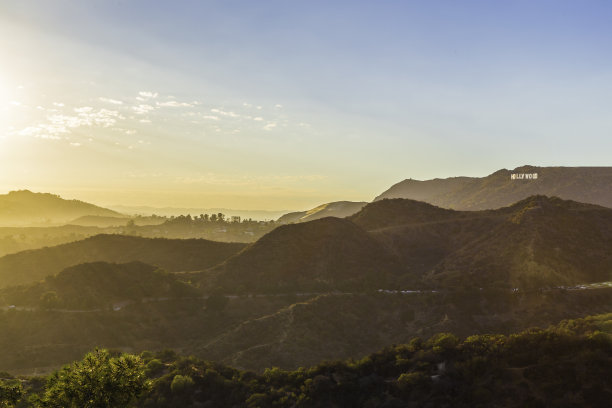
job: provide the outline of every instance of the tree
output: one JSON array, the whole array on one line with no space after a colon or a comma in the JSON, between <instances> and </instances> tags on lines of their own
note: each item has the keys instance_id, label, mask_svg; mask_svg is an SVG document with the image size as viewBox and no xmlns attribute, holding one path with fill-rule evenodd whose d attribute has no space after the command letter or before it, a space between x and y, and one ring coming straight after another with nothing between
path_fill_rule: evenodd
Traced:
<instances>
[{"instance_id":1,"label":"tree","mask_svg":"<svg viewBox=\"0 0 612 408\"><path fill-rule=\"evenodd\" d=\"M126 408L150 386L149 382L145 376L143 361L137 356L124 354L113 358L107 350L96 350L89 353L81 360L54 373L49 377L44 394L35 402L38 407L47 408Z\"/></svg>"},{"instance_id":2,"label":"tree","mask_svg":"<svg viewBox=\"0 0 612 408\"><path fill-rule=\"evenodd\" d=\"M0 380L0 408L11 408L15 406L23 396L23 390L22 386L19 382L13 381L8 381Z\"/></svg>"},{"instance_id":3,"label":"tree","mask_svg":"<svg viewBox=\"0 0 612 408\"><path fill-rule=\"evenodd\" d=\"M175 375L171 383L170 387L172 392L178 394L189 392L194 385L194 382L192 378L188 376L179 375Z\"/></svg>"},{"instance_id":4,"label":"tree","mask_svg":"<svg viewBox=\"0 0 612 408\"><path fill-rule=\"evenodd\" d=\"M42 294L40 300L40 307L46 310L55 308L59 307L60 300L56 292L54 291L47 291Z\"/></svg>"}]
</instances>

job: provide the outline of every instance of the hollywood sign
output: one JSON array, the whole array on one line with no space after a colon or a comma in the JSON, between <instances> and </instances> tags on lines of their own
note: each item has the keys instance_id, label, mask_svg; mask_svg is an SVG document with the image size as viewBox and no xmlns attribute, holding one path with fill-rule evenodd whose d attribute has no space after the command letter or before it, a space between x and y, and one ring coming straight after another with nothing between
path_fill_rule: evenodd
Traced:
<instances>
[{"instance_id":1,"label":"hollywood sign","mask_svg":"<svg viewBox=\"0 0 612 408\"><path fill-rule=\"evenodd\" d=\"M512 174L511 175L511 180L534 180L538 178L538 174L536 173L514 173Z\"/></svg>"}]
</instances>

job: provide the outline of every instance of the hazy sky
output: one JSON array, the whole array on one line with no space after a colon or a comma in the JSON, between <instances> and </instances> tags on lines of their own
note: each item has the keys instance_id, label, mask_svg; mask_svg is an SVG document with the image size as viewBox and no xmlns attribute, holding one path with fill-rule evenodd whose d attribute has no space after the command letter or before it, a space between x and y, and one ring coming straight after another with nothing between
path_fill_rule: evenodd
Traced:
<instances>
[{"instance_id":1,"label":"hazy sky","mask_svg":"<svg viewBox=\"0 0 612 408\"><path fill-rule=\"evenodd\" d=\"M461 175L484 176L496 170L525 164L610 166L612 150L612 4L608 1L455 1L290 1L233 1L7 0L0 2L0 193L26 188L104 204L170 205L254 209L304 209L332 200L370 200L392 184L408 177L423 179Z\"/></svg>"}]
</instances>

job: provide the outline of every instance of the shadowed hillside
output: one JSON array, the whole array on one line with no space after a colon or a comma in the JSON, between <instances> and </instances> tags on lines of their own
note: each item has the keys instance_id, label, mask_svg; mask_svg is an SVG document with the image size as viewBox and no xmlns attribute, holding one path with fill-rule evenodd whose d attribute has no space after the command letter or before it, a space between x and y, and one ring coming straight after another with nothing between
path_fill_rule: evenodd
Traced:
<instances>
[{"instance_id":1,"label":"shadowed hillside","mask_svg":"<svg viewBox=\"0 0 612 408\"><path fill-rule=\"evenodd\" d=\"M262 367L277 366L288 369L330 359L357 357L374 351L387 345L407 342L414 336L429 336L439 332L451 332L459 336L496 332L505 334L535 326L547 326L563 319L579 317L594 313L604 313L610 310L612 288L586 291L550 291L545 294L531 293L513 293L509 290L461 291L442 293L404 294L327 294L283 308L276 313L248 321L206 343L197 351L197 355L236 367L258 370Z\"/></svg>"},{"instance_id":2,"label":"shadowed hillside","mask_svg":"<svg viewBox=\"0 0 612 408\"><path fill-rule=\"evenodd\" d=\"M120 213L84 202L76 200L65 200L57 195L45 193L34 193L27 190L12 191L4 195L0 195L0 224L7 226L13 226L37 224L53 224L64 223L77 218L84 216L120 217Z\"/></svg>"},{"instance_id":3,"label":"shadowed hillside","mask_svg":"<svg viewBox=\"0 0 612 408\"><path fill-rule=\"evenodd\" d=\"M459 177L421 181L408 179L396 184L374 199L377 201L386 198L403 198L424 201L441 207L462 210L480 210L504 207L533 195L557 196L564 199L612 207L612 167L547 167L523 166L512 170L502 169L486 177L480 178ZM537 179L512 179L511 174L537 174Z\"/></svg>"},{"instance_id":4,"label":"shadowed hillside","mask_svg":"<svg viewBox=\"0 0 612 408\"><path fill-rule=\"evenodd\" d=\"M394 227L406 224L428 223L433 221L438 222L444 220L451 220L472 215L471 213L462 212L440 208L424 202L406 199L385 199L382 204L372 203L365 206L362 210L347 218L361 227L369 231L387 227Z\"/></svg>"},{"instance_id":5,"label":"shadowed hillside","mask_svg":"<svg viewBox=\"0 0 612 408\"><path fill-rule=\"evenodd\" d=\"M243 248L245 244L216 242L200 239L175 240L167 239L156 239L117 235L98 235L84 240L42 249L31 250L5 256L0 259L0 287L22 284L37 281L48 275L53 275L68 267L82 263L100 261L124 263L124 262L139 261L154 265L171 272L202 270L220 263Z\"/></svg>"},{"instance_id":6,"label":"shadowed hillside","mask_svg":"<svg viewBox=\"0 0 612 408\"><path fill-rule=\"evenodd\" d=\"M365 202L360 202L341 201L324 204L307 211L293 212L283 215L276 222L283 224L300 222L304 222L331 216L341 218L349 216L361 210L367 203Z\"/></svg>"},{"instance_id":7,"label":"shadowed hillside","mask_svg":"<svg viewBox=\"0 0 612 408\"><path fill-rule=\"evenodd\" d=\"M333 217L329 217L304 223L281 226L266 235L227 261L218 268L218 283L228 290L242 286L244 290L282 291L301 290L325 290L343 288L370 287L374 284L380 285L393 280L401 271L400 265L388 250L369 235L350 221Z\"/></svg>"},{"instance_id":8,"label":"shadowed hillside","mask_svg":"<svg viewBox=\"0 0 612 408\"><path fill-rule=\"evenodd\" d=\"M85 309L105 307L109 308L114 302L133 301L139 301L144 298L166 298L196 296L200 293L188 285L178 281L174 275L162 271L153 266L138 262L123 264L97 262L82 264L65 269L55 276L48 276L44 281L26 286L0 290L0 297L6 303L29 307L39 307L45 309Z\"/></svg>"},{"instance_id":9,"label":"shadowed hillside","mask_svg":"<svg viewBox=\"0 0 612 408\"><path fill-rule=\"evenodd\" d=\"M609 250L612 245L612 209L542 196L533 196L509 207L496 210L461 212L441 209L424 203L401 199L383 200L370 204L349 219L369 231L382 243L393 250L406 268L435 287L478 286L532 287L565 285L612 280L612 254Z\"/></svg>"},{"instance_id":10,"label":"shadowed hillside","mask_svg":"<svg viewBox=\"0 0 612 408\"><path fill-rule=\"evenodd\" d=\"M388 345L357 359L343 360L335 358L290 371L268 366L263 373L253 373L213 361L203 361L194 357L182 357L169 350L157 352L146 351L137 356L97 349L46 378L24 378L0 382L0 389L15 402L21 398L21 406L30 406L26 401L39 400L50 401L49 406L107 406L110 398L134 398L134 407L158 408L179 407L253 407L300 408L323 407L384 407L388 408L437 407L607 407L612 396L610 359L612 355L611 334L612 314L602 314L581 319L565 320L546 329L532 328L508 335L499 333L475 334L464 337L443 331L431 336L412 337L401 344ZM151 387L143 387L146 380Z\"/></svg>"},{"instance_id":11,"label":"shadowed hillside","mask_svg":"<svg viewBox=\"0 0 612 408\"><path fill-rule=\"evenodd\" d=\"M612 209L542 196L534 196L517 203L510 207L496 211L505 216L502 222L473 241L455 251L439 263L426 278L438 284L447 285L494 285L518 287L541 287L551 285L574 285L580 283L612 280Z\"/></svg>"}]
</instances>

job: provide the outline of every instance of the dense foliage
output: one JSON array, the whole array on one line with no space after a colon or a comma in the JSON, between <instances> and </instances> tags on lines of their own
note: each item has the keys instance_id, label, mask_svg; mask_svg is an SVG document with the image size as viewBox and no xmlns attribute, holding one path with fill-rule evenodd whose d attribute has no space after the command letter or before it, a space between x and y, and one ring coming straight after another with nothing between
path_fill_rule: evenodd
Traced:
<instances>
[{"instance_id":1,"label":"dense foliage","mask_svg":"<svg viewBox=\"0 0 612 408\"><path fill-rule=\"evenodd\" d=\"M497 335L471 336L461 340L452 334L442 333L425 340L415 338L407 344L388 347L361 360L325 362L313 367L289 371L273 368L267 369L260 375L189 357L177 357L173 352L143 353L139 356L112 357L106 350L90 353L82 360L51 375L43 390L29 389L30 397L48 404L39 406L119 407L126 406L151 407L379 407L562 407L607 406L612 396L612 384L608 381L612 371L612 337L606 332L612 325L612 314L591 318L564 322L547 330L533 329L509 336ZM114 375L120 361L130 361L124 374ZM147 382L142 373L151 380L151 388L147 391ZM98 398L96 404L86 402L87 398ZM79 383L79 391L70 391ZM98 399L103 394L107 400Z\"/></svg>"},{"instance_id":2,"label":"dense foliage","mask_svg":"<svg viewBox=\"0 0 612 408\"><path fill-rule=\"evenodd\" d=\"M65 367L49 376L45 389L41 396L35 395L32 399L35 407L46 408L125 408L131 405L149 386L149 382L145 375L143 363L139 356L125 354L115 357L105 350L95 350L85 356L82 360Z\"/></svg>"}]
</instances>

